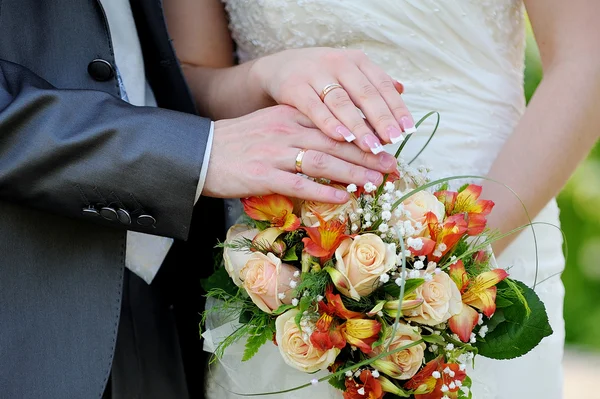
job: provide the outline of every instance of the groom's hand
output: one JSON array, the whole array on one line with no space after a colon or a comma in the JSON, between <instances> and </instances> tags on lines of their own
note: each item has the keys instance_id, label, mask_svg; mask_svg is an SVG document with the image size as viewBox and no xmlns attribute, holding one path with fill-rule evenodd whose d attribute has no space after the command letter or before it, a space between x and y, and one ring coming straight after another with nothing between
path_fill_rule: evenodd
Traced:
<instances>
[{"instance_id":1,"label":"groom's hand","mask_svg":"<svg viewBox=\"0 0 600 399\"><path fill-rule=\"evenodd\" d=\"M325 178L341 183L363 185L368 182L379 184L383 179L382 173L393 172L396 167L396 159L387 153L373 154L365 152L352 144L331 139L315 127L309 119L294 108L280 105L261 110L237 119L223 120L215 122L213 141L206 179L202 194L206 196L225 198L239 198L276 193L303 199L333 203L342 203L348 200L348 193L314 181L305 177Z\"/></svg>"}]
</instances>

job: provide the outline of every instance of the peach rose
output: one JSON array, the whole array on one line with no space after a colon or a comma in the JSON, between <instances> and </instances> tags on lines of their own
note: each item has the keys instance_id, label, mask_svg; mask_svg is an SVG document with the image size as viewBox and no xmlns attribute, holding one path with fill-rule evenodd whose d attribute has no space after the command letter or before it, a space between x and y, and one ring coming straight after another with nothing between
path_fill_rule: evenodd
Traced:
<instances>
[{"instance_id":1,"label":"peach rose","mask_svg":"<svg viewBox=\"0 0 600 399\"><path fill-rule=\"evenodd\" d=\"M412 378L418 371L423 363L424 355L424 351L426 347L425 343L421 343L381 358L373 362L372 366L389 376L396 379L405 380ZM387 338L383 344L376 347L370 356L372 357L382 354L389 342L388 350L390 352L420 340L422 338L415 328L403 323L399 323L396 328L396 332L393 339ZM391 334L393 326L388 328L388 334Z\"/></svg>"},{"instance_id":2,"label":"peach rose","mask_svg":"<svg viewBox=\"0 0 600 399\"><path fill-rule=\"evenodd\" d=\"M335 360L340 351L335 347L326 351L322 351L313 346L308 335L299 329L295 321L295 317L299 311L298 309L291 309L276 318L276 341L280 352L285 362L290 366L301 371L309 373L327 369Z\"/></svg>"},{"instance_id":3,"label":"peach rose","mask_svg":"<svg viewBox=\"0 0 600 399\"><path fill-rule=\"evenodd\" d=\"M246 249L236 249L225 246L223 254L224 264L226 270L233 281L238 287L242 286L242 281L240 278L240 272L248 260L252 256L252 252ZM225 244L231 244L244 238L252 240L258 234L258 230L242 224L236 224L229 229L226 236Z\"/></svg>"},{"instance_id":4,"label":"peach rose","mask_svg":"<svg viewBox=\"0 0 600 399\"><path fill-rule=\"evenodd\" d=\"M254 252L249 258L240 273L240 277L243 282L243 286L254 303L262 310L267 313L271 313L282 305L291 303L291 291L290 282L295 279L294 274L298 269L293 266L284 263L272 253L265 254L258 252Z\"/></svg>"},{"instance_id":5,"label":"peach rose","mask_svg":"<svg viewBox=\"0 0 600 399\"><path fill-rule=\"evenodd\" d=\"M432 194L426 191L419 191L408 198L402 203L404 211L403 215L394 219L391 223L396 223L399 221L410 221L415 229L418 222L422 227L416 230L416 235L421 235L425 229L426 214L430 212L434 213L439 220L442 221L445 214L445 206Z\"/></svg>"},{"instance_id":6,"label":"peach rose","mask_svg":"<svg viewBox=\"0 0 600 399\"><path fill-rule=\"evenodd\" d=\"M311 201L304 201L301 203L300 212L301 218L303 225L310 227L315 227L319 226L319 221L316 215L317 213L326 222L331 220L338 219L341 217L347 217L348 214L353 212L359 207L355 197L351 194L351 199L347 202L343 204L334 204ZM345 187L340 185L333 185L336 187L345 190Z\"/></svg>"},{"instance_id":7,"label":"peach rose","mask_svg":"<svg viewBox=\"0 0 600 399\"><path fill-rule=\"evenodd\" d=\"M427 281L415 290L416 299L423 299L422 305L408 313L407 318L411 321L431 326L446 322L449 319L460 312L462 308L462 302L461 295L456 285L446 272L441 271L438 273L434 273L431 280Z\"/></svg>"},{"instance_id":8,"label":"peach rose","mask_svg":"<svg viewBox=\"0 0 600 399\"><path fill-rule=\"evenodd\" d=\"M380 284L380 277L396 266L396 244L386 244L378 235L367 233L355 237L344 239L335 252L336 265L334 273L330 273L336 286L341 293L356 300L373 292Z\"/></svg>"}]
</instances>

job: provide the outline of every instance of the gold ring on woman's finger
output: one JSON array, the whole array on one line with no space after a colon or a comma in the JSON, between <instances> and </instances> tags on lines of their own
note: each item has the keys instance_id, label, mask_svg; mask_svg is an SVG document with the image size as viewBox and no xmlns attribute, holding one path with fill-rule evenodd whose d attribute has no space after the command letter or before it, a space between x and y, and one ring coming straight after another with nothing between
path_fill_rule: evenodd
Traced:
<instances>
[{"instance_id":1,"label":"gold ring on woman's finger","mask_svg":"<svg viewBox=\"0 0 600 399\"><path fill-rule=\"evenodd\" d=\"M325 101L324 100L327 94L336 89L343 89L343 88L340 84L336 83L332 83L327 85L326 85L321 92L320 97L321 101Z\"/></svg>"}]
</instances>

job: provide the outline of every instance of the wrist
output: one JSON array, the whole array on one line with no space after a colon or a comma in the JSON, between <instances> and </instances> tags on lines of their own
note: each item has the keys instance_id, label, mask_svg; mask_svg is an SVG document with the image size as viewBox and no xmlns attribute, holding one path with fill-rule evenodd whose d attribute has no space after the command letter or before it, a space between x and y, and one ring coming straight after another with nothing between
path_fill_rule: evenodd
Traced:
<instances>
[{"instance_id":1,"label":"wrist","mask_svg":"<svg viewBox=\"0 0 600 399\"><path fill-rule=\"evenodd\" d=\"M249 62L248 76L247 83L249 92L253 94L254 98L258 99L259 103L262 104L262 108L278 103L274 100L270 86L273 80L268 78L269 75L268 70L269 60L271 56L265 56Z\"/></svg>"}]
</instances>

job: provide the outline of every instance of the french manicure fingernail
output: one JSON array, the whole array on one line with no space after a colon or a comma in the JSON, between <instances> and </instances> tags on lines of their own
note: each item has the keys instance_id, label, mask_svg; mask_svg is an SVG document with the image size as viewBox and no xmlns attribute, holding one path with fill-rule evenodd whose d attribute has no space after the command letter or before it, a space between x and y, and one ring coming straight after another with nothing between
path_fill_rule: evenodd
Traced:
<instances>
[{"instance_id":1,"label":"french manicure fingernail","mask_svg":"<svg viewBox=\"0 0 600 399\"><path fill-rule=\"evenodd\" d=\"M382 178L381 174L377 172L369 170L366 174L368 181L373 183L378 184L381 182Z\"/></svg>"},{"instance_id":2,"label":"french manicure fingernail","mask_svg":"<svg viewBox=\"0 0 600 399\"><path fill-rule=\"evenodd\" d=\"M373 154L378 154L385 150L384 149L379 140L374 136L370 134L368 134L363 138L364 142L370 149Z\"/></svg>"},{"instance_id":3,"label":"french manicure fingernail","mask_svg":"<svg viewBox=\"0 0 600 399\"><path fill-rule=\"evenodd\" d=\"M402 127L405 133L410 134L415 133L417 130L412 119L407 116L403 116L400 120L400 124Z\"/></svg>"},{"instance_id":4,"label":"french manicure fingernail","mask_svg":"<svg viewBox=\"0 0 600 399\"><path fill-rule=\"evenodd\" d=\"M342 135L344 139L348 142L351 142L356 139L356 136L349 131L346 127L342 126L339 126L336 128L336 132L341 135Z\"/></svg>"},{"instance_id":5,"label":"french manicure fingernail","mask_svg":"<svg viewBox=\"0 0 600 399\"><path fill-rule=\"evenodd\" d=\"M393 126L390 126L387 130L387 132L390 138L391 144L395 144L403 140L403 136L402 131L401 131L397 128Z\"/></svg>"}]
</instances>

